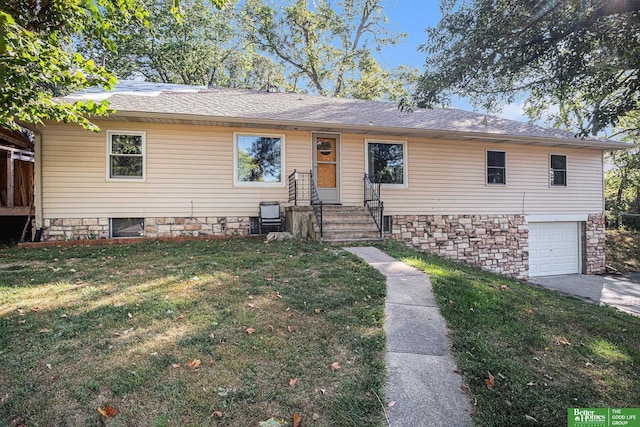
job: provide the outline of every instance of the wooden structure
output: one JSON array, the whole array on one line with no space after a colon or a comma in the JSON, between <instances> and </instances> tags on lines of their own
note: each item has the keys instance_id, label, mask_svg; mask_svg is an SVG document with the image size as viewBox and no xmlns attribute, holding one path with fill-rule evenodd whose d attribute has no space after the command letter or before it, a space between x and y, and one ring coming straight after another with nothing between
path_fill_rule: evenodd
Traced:
<instances>
[{"instance_id":1,"label":"wooden structure","mask_svg":"<svg viewBox=\"0 0 640 427\"><path fill-rule=\"evenodd\" d=\"M32 201L33 197L34 162L33 143L21 133L0 128L0 216L27 216L32 213L33 207Z\"/></svg>"}]
</instances>

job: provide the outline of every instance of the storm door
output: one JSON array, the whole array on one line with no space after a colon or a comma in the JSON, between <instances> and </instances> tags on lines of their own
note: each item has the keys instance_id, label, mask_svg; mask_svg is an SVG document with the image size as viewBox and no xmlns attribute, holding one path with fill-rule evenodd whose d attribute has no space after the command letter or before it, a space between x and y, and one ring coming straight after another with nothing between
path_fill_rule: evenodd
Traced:
<instances>
[{"instance_id":1,"label":"storm door","mask_svg":"<svg viewBox=\"0 0 640 427\"><path fill-rule=\"evenodd\" d=\"M313 148L314 176L320 198L325 203L331 203L335 204L340 203L340 136L333 134L313 134Z\"/></svg>"}]
</instances>

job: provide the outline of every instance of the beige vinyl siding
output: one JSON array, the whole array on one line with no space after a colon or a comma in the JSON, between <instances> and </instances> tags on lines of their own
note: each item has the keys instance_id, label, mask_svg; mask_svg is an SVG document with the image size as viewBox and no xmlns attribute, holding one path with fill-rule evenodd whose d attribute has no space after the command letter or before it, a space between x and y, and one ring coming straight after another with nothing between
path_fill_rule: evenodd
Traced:
<instances>
[{"instance_id":1,"label":"beige vinyl siding","mask_svg":"<svg viewBox=\"0 0 640 427\"><path fill-rule=\"evenodd\" d=\"M236 128L124 122L101 122L102 133L92 133L77 126L49 124L42 130L43 218L113 217L242 216L257 216L259 201L273 200L288 201L286 177L295 169L306 172L311 169L312 133L307 131L282 131L266 128L261 130ZM601 151L506 144L346 134L341 135L341 197L344 205L362 205L365 146L365 139L407 141L408 188L382 188L385 214L505 214L509 213L552 214L596 213L603 211L602 190L602 155ZM233 186L233 134L237 132L285 134L285 181L281 187ZM107 181L106 176L106 130L146 131L146 181ZM507 186L486 186L486 150L506 151L507 155ZM567 155L567 187L549 187L549 153Z\"/></svg>"},{"instance_id":2,"label":"beige vinyl siding","mask_svg":"<svg viewBox=\"0 0 640 427\"><path fill-rule=\"evenodd\" d=\"M475 213L508 214L513 213L536 214L561 214L599 212L603 211L602 188L602 153L596 150L558 149L551 147L527 146L521 145L408 139L408 189L385 188L381 191L386 214L410 214L418 212L428 214L470 214ZM506 151L506 185L486 185L486 154L486 150ZM549 156L550 152L568 155L568 187L549 187Z\"/></svg>"},{"instance_id":3,"label":"beige vinyl siding","mask_svg":"<svg viewBox=\"0 0 640 427\"><path fill-rule=\"evenodd\" d=\"M129 216L156 217L191 216L193 203L193 216L257 216L259 200L275 200L286 201L288 197L286 177L293 169L308 171L312 166L308 156L310 149L310 132L288 132L285 138L285 180L281 187L233 186L233 132L239 129L198 126L103 122L98 124L104 132L95 134L73 126L50 125L43 130L43 214L44 218L107 217ZM106 180L106 130L133 130L146 131L146 182ZM279 134L283 132L261 129L257 134L263 133Z\"/></svg>"}]
</instances>

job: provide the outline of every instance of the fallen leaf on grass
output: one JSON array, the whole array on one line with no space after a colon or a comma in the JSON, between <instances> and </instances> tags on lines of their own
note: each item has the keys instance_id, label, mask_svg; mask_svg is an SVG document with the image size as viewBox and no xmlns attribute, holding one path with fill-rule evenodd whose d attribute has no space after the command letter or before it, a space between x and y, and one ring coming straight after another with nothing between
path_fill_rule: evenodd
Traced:
<instances>
[{"instance_id":1,"label":"fallen leaf on grass","mask_svg":"<svg viewBox=\"0 0 640 427\"><path fill-rule=\"evenodd\" d=\"M533 316L534 312L532 309L528 309L526 312L526 314L531 316L532 314Z\"/></svg>"},{"instance_id":2,"label":"fallen leaf on grass","mask_svg":"<svg viewBox=\"0 0 640 427\"><path fill-rule=\"evenodd\" d=\"M257 331L253 328L247 328L246 331L249 335L251 335Z\"/></svg>"},{"instance_id":3,"label":"fallen leaf on grass","mask_svg":"<svg viewBox=\"0 0 640 427\"><path fill-rule=\"evenodd\" d=\"M340 363L336 361L331 364L331 370L336 371L340 369L341 369Z\"/></svg>"},{"instance_id":4,"label":"fallen leaf on grass","mask_svg":"<svg viewBox=\"0 0 640 427\"><path fill-rule=\"evenodd\" d=\"M46 364L46 366L50 371L52 369L52 365L50 364Z\"/></svg>"},{"instance_id":5,"label":"fallen leaf on grass","mask_svg":"<svg viewBox=\"0 0 640 427\"><path fill-rule=\"evenodd\" d=\"M562 337L557 343L559 345L570 346L571 344L566 337Z\"/></svg>"},{"instance_id":6,"label":"fallen leaf on grass","mask_svg":"<svg viewBox=\"0 0 640 427\"><path fill-rule=\"evenodd\" d=\"M292 388L293 387L297 384L298 379L296 378L291 378L289 382L289 384Z\"/></svg>"},{"instance_id":7,"label":"fallen leaf on grass","mask_svg":"<svg viewBox=\"0 0 640 427\"><path fill-rule=\"evenodd\" d=\"M18 324L26 324L26 320L22 319L24 320L20 320L19 319Z\"/></svg>"},{"instance_id":8,"label":"fallen leaf on grass","mask_svg":"<svg viewBox=\"0 0 640 427\"><path fill-rule=\"evenodd\" d=\"M455 305L455 301L451 300L449 300L448 304L451 306Z\"/></svg>"},{"instance_id":9,"label":"fallen leaf on grass","mask_svg":"<svg viewBox=\"0 0 640 427\"><path fill-rule=\"evenodd\" d=\"M247 304L248 308L253 309L255 309L255 305L251 303L249 303Z\"/></svg>"},{"instance_id":10,"label":"fallen leaf on grass","mask_svg":"<svg viewBox=\"0 0 640 427\"><path fill-rule=\"evenodd\" d=\"M176 363L175 363L171 365L172 367L172 368L176 369L181 367L181 365Z\"/></svg>"},{"instance_id":11,"label":"fallen leaf on grass","mask_svg":"<svg viewBox=\"0 0 640 427\"><path fill-rule=\"evenodd\" d=\"M495 383L494 382L494 377L489 371L488 373L488 377L485 381L488 388L493 388Z\"/></svg>"},{"instance_id":12,"label":"fallen leaf on grass","mask_svg":"<svg viewBox=\"0 0 640 427\"><path fill-rule=\"evenodd\" d=\"M37 306L33 307L32 307L30 311L33 312L37 312L41 310L41 307Z\"/></svg>"},{"instance_id":13,"label":"fallen leaf on grass","mask_svg":"<svg viewBox=\"0 0 640 427\"><path fill-rule=\"evenodd\" d=\"M11 427L27 427L27 426L24 422L24 420L20 417L14 417L10 422Z\"/></svg>"},{"instance_id":14,"label":"fallen leaf on grass","mask_svg":"<svg viewBox=\"0 0 640 427\"><path fill-rule=\"evenodd\" d=\"M539 422L533 417L528 415L524 415L525 419L528 421L536 423Z\"/></svg>"},{"instance_id":15,"label":"fallen leaf on grass","mask_svg":"<svg viewBox=\"0 0 640 427\"><path fill-rule=\"evenodd\" d=\"M463 383L463 384L460 385L460 387L461 389L467 391L465 390L469 390L469 389L468 385L467 385Z\"/></svg>"},{"instance_id":16,"label":"fallen leaf on grass","mask_svg":"<svg viewBox=\"0 0 640 427\"><path fill-rule=\"evenodd\" d=\"M223 417L223 412L219 410L217 410L213 412L213 416L217 418L219 418Z\"/></svg>"},{"instance_id":17,"label":"fallen leaf on grass","mask_svg":"<svg viewBox=\"0 0 640 427\"><path fill-rule=\"evenodd\" d=\"M176 316L176 320L182 320L184 319L184 315L180 314L182 315L179 315L177 318Z\"/></svg>"},{"instance_id":18,"label":"fallen leaf on grass","mask_svg":"<svg viewBox=\"0 0 640 427\"><path fill-rule=\"evenodd\" d=\"M270 325L268 325L268 327L271 333L272 332L275 330L274 326Z\"/></svg>"},{"instance_id":19,"label":"fallen leaf on grass","mask_svg":"<svg viewBox=\"0 0 640 427\"><path fill-rule=\"evenodd\" d=\"M312 419L315 421L316 421L320 418L319 414L315 413L312 415Z\"/></svg>"},{"instance_id":20,"label":"fallen leaf on grass","mask_svg":"<svg viewBox=\"0 0 640 427\"><path fill-rule=\"evenodd\" d=\"M194 369L198 368L201 364L201 360L199 359L192 359L188 364L189 367L193 369Z\"/></svg>"},{"instance_id":21,"label":"fallen leaf on grass","mask_svg":"<svg viewBox=\"0 0 640 427\"><path fill-rule=\"evenodd\" d=\"M509 287L508 286L503 284L503 285L500 286L500 290L505 291L505 290L509 290Z\"/></svg>"},{"instance_id":22,"label":"fallen leaf on grass","mask_svg":"<svg viewBox=\"0 0 640 427\"><path fill-rule=\"evenodd\" d=\"M535 386L538 384L534 382L530 382L526 384L529 386Z\"/></svg>"},{"instance_id":23,"label":"fallen leaf on grass","mask_svg":"<svg viewBox=\"0 0 640 427\"><path fill-rule=\"evenodd\" d=\"M40 334L41 334L49 332L49 329L45 328L42 329L37 332Z\"/></svg>"},{"instance_id":24,"label":"fallen leaf on grass","mask_svg":"<svg viewBox=\"0 0 640 427\"><path fill-rule=\"evenodd\" d=\"M291 326L288 326L287 329L290 333L291 332L295 331L295 327Z\"/></svg>"},{"instance_id":25,"label":"fallen leaf on grass","mask_svg":"<svg viewBox=\"0 0 640 427\"><path fill-rule=\"evenodd\" d=\"M103 417L110 418L115 417L119 412L119 410L109 405L105 405L104 409L98 407L97 410Z\"/></svg>"},{"instance_id":26,"label":"fallen leaf on grass","mask_svg":"<svg viewBox=\"0 0 640 427\"><path fill-rule=\"evenodd\" d=\"M315 310L314 308L314 313L316 314L320 314L322 310L320 308L316 308Z\"/></svg>"},{"instance_id":27,"label":"fallen leaf on grass","mask_svg":"<svg viewBox=\"0 0 640 427\"><path fill-rule=\"evenodd\" d=\"M129 319L133 318L133 316L131 312L128 312L127 314L128 318L131 318Z\"/></svg>"},{"instance_id":28,"label":"fallen leaf on grass","mask_svg":"<svg viewBox=\"0 0 640 427\"><path fill-rule=\"evenodd\" d=\"M209 365L210 366L216 365L215 364L215 360L211 359L210 358Z\"/></svg>"},{"instance_id":29,"label":"fallen leaf on grass","mask_svg":"<svg viewBox=\"0 0 640 427\"><path fill-rule=\"evenodd\" d=\"M300 427L302 419L298 412L295 412L293 415L293 427Z\"/></svg>"}]
</instances>

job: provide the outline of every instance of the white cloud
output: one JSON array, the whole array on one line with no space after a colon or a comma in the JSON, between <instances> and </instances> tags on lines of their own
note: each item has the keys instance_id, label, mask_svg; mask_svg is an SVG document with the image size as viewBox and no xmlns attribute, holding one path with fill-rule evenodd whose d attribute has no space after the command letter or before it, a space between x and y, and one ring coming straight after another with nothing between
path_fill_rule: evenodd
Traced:
<instances>
[{"instance_id":1,"label":"white cloud","mask_svg":"<svg viewBox=\"0 0 640 427\"><path fill-rule=\"evenodd\" d=\"M503 107L502 111L498 116L505 119L523 122L528 122L529 120L524 114L524 102L516 103L507 104Z\"/></svg>"}]
</instances>

